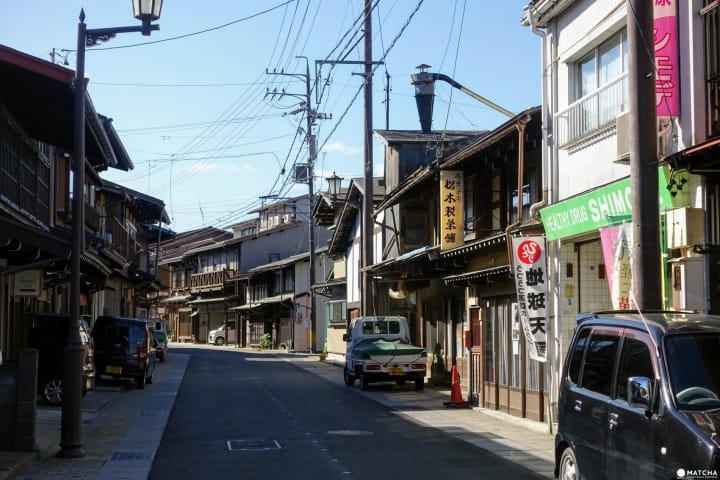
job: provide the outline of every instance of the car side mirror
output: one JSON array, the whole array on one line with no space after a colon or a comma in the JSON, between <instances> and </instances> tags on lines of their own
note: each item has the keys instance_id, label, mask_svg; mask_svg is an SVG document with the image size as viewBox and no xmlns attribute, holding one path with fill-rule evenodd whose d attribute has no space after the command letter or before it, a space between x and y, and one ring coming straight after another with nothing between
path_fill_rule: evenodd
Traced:
<instances>
[{"instance_id":1,"label":"car side mirror","mask_svg":"<svg viewBox=\"0 0 720 480\"><path fill-rule=\"evenodd\" d=\"M346 333L344 335L343 333L342 340L345 342L349 342L350 340L350 335Z\"/></svg>"},{"instance_id":2,"label":"car side mirror","mask_svg":"<svg viewBox=\"0 0 720 480\"><path fill-rule=\"evenodd\" d=\"M650 410L652 403L652 382L650 378L646 377L629 377L627 385L627 401L630 406L636 408L641 408L645 410Z\"/></svg>"}]
</instances>

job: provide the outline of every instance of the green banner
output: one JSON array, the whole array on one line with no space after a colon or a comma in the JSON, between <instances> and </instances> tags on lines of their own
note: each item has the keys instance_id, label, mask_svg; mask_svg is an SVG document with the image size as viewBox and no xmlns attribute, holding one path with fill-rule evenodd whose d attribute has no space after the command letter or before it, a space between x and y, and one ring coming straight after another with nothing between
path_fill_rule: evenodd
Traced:
<instances>
[{"instance_id":1,"label":"green banner","mask_svg":"<svg viewBox=\"0 0 720 480\"><path fill-rule=\"evenodd\" d=\"M550 205L540 210L541 219L544 225L547 240L555 240L586 233L611 224L619 217L627 217L631 215L632 191L630 178L628 177L595 190ZM679 206L688 201L687 195L679 195L673 196L668 189L670 173L668 167L659 167L658 172L659 196L659 207L661 211Z\"/></svg>"}]
</instances>

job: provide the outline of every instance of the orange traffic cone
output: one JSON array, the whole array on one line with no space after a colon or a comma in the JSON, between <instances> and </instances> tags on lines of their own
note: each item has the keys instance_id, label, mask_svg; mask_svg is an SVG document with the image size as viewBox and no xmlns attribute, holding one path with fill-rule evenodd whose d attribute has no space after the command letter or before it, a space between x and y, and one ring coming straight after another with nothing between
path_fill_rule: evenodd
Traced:
<instances>
[{"instance_id":1,"label":"orange traffic cone","mask_svg":"<svg viewBox=\"0 0 720 480\"><path fill-rule=\"evenodd\" d=\"M469 403L463 400L461 391L460 382L460 377L456 365L452 365L451 378L452 385L451 390L451 398L449 402L444 402L444 405L449 408L469 408Z\"/></svg>"}]
</instances>

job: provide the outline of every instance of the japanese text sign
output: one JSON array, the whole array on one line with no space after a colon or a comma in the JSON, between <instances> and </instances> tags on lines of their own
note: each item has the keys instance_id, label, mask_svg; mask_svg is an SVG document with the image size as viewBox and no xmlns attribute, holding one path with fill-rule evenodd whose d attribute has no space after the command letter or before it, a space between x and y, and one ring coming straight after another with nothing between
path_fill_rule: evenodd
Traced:
<instances>
[{"instance_id":1,"label":"japanese text sign","mask_svg":"<svg viewBox=\"0 0 720 480\"><path fill-rule=\"evenodd\" d=\"M654 30L653 34L656 71L656 108L658 117L675 117L679 115L679 67L676 0L654 0Z\"/></svg>"},{"instance_id":2,"label":"japanese text sign","mask_svg":"<svg viewBox=\"0 0 720 480\"><path fill-rule=\"evenodd\" d=\"M441 251L464 245L464 214L463 197L464 177L462 171L458 171L440 170L440 212L441 236Z\"/></svg>"},{"instance_id":3,"label":"japanese text sign","mask_svg":"<svg viewBox=\"0 0 720 480\"><path fill-rule=\"evenodd\" d=\"M547 324L546 304L547 298L547 286L546 281L547 267L545 253L546 249L544 236L526 236L522 237L513 237L512 242L514 266L514 271L521 323L524 330L530 356L535 361L546 362Z\"/></svg>"}]
</instances>

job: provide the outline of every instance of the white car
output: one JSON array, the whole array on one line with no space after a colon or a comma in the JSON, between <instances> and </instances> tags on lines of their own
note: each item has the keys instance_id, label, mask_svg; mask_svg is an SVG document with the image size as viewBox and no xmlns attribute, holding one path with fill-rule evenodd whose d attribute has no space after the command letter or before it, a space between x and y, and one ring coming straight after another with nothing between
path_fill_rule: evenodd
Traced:
<instances>
[{"instance_id":1,"label":"white car","mask_svg":"<svg viewBox=\"0 0 720 480\"><path fill-rule=\"evenodd\" d=\"M227 324L227 338L225 338L226 335L225 326L224 324L214 329L209 332L208 343L218 345L223 345L227 343L235 343L237 338L236 334L235 321L229 321Z\"/></svg>"}]
</instances>

